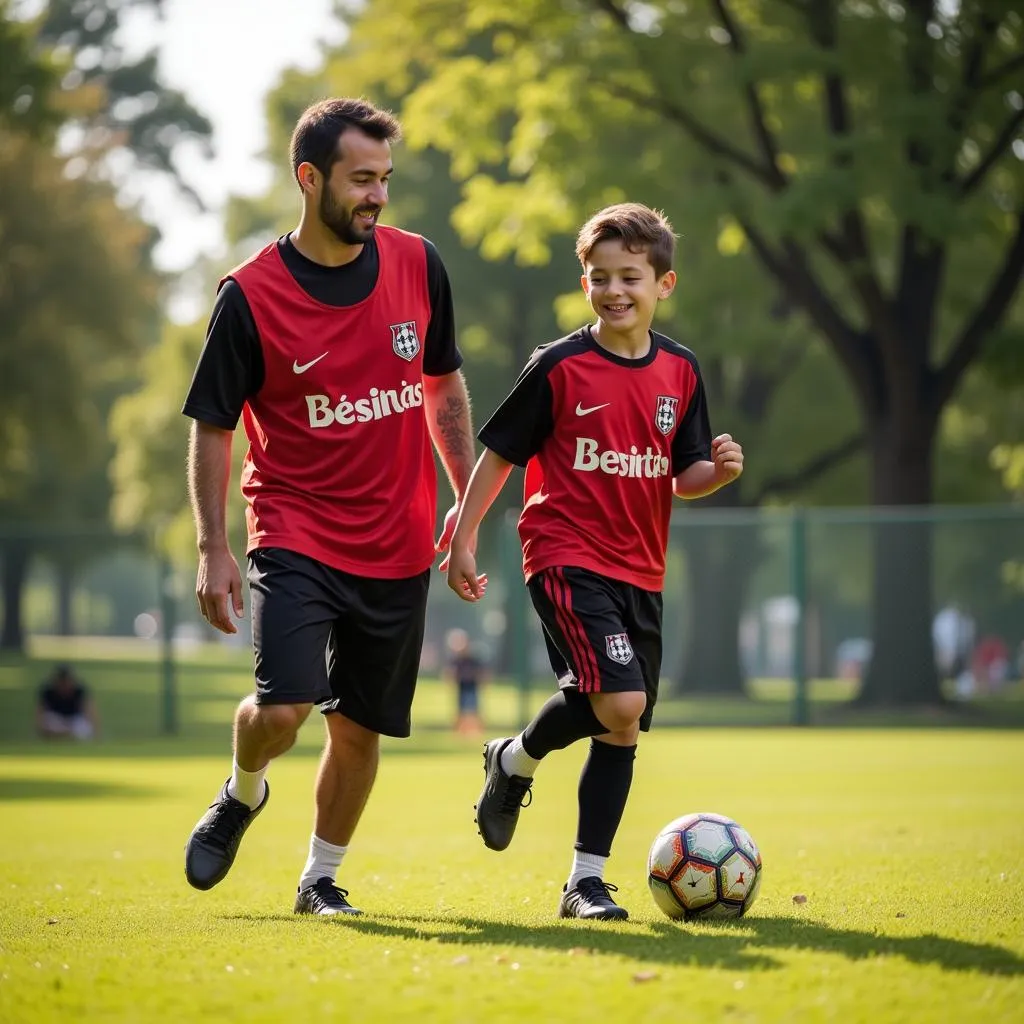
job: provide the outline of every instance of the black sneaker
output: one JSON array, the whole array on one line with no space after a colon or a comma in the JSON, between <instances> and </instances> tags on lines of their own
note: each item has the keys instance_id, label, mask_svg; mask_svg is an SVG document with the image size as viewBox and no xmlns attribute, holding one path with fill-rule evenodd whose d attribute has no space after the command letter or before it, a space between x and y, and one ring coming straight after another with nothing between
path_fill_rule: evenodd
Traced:
<instances>
[{"instance_id":1,"label":"black sneaker","mask_svg":"<svg viewBox=\"0 0 1024 1024\"><path fill-rule=\"evenodd\" d=\"M617 905L609 893L618 891L616 886L605 882L596 875L582 878L571 891L564 887L559 906L559 917L607 920L625 920L629 917L626 909Z\"/></svg>"},{"instance_id":2,"label":"black sneaker","mask_svg":"<svg viewBox=\"0 0 1024 1024\"><path fill-rule=\"evenodd\" d=\"M340 888L327 876L320 878L317 882L298 891L294 907L295 914L309 914L329 916L345 914L350 915L361 915L362 911L352 906L347 900L348 891Z\"/></svg>"},{"instance_id":3,"label":"black sneaker","mask_svg":"<svg viewBox=\"0 0 1024 1024\"><path fill-rule=\"evenodd\" d=\"M242 838L247 828L266 805L269 798L269 784L265 781L265 792L262 802L254 810L227 794L228 780L214 802L193 830L186 845L185 870L188 883L199 890L208 890L217 884L226 876L232 865Z\"/></svg>"},{"instance_id":4,"label":"black sneaker","mask_svg":"<svg viewBox=\"0 0 1024 1024\"><path fill-rule=\"evenodd\" d=\"M521 808L532 802L531 778L507 775L501 767L501 753L512 738L499 738L485 744L484 756L485 784L475 808L479 832L488 848L498 851L506 849L512 840Z\"/></svg>"}]
</instances>

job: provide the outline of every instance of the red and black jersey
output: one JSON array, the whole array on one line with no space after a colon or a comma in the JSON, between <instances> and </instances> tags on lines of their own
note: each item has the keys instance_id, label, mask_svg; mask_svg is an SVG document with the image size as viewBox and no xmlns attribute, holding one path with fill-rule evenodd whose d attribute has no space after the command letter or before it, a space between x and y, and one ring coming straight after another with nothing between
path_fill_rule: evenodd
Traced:
<instances>
[{"instance_id":1,"label":"red and black jersey","mask_svg":"<svg viewBox=\"0 0 1024 1024\"><path fill-rule=\"evenodd\" d=\"M512 391L478 434L484 445L509 462L526 467L523 511L519 523L526 578L551 566L577 566L654 592L662 589L674 477L696 461L710 459L711 435L700 369L691 351L653 331L649 353L640 359L626 359L601 347L586 327L536 350Z\"/></svg>"},{"instance_id":2,"label":"red and black jersey","mask_svg":"<svg viewBox=\"0 0 1024 1024\"><path fill-rule=\"evenodd\" d=\"M371 254L379 265L362 298L350 304L335 304L309 293L291 268L297 254L292 245L273 242L226 276L223 289L242 293L258 339L258 353L237 340L243 331L217 333L215 313L184 412L230 430L240 410L249 444L242 475L242 490L247 502L248 550L280 546L356 575L397 579L422 573L434 560L433 533L436 508L436 471L423 407L423 373L452 373L461 361L452 336L446 352L430 351L434 291L427 271L430 252L421 236L378 225ZM319 278L351 282L350 268L318 268Z\"/></svg>"}]
</instances>

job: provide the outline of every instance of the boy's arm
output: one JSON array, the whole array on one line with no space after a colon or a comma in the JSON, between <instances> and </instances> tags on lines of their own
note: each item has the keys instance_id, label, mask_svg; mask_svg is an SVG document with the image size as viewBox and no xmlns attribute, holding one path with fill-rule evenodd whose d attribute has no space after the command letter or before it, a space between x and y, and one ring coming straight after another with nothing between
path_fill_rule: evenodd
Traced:
<instances>
[{"instance_id":1,"label":"boy's arm","mask_svg":"<svg viewBox=\"0 0 1024 1024\"><path fill-rule=\"evenodd\" d=\"M712 461L701 460L693 463L674 478L673 491L678 498L693 499L708 495L734 480L741 475L743 467L743 454L741 446L726 433L713 439L711 451Z\"/></svg>"},{"instance_id":2,"label":"boy's arm","mask_svg":"<svg viewBox=\"0 0 1024 1024\"><path fill-rule=\"evenodd\" d=\"M441 568L447 566L449 587L465 600L473 602L483 596L484 578L478 578L476 573L475 552L477 533L480 523L506 482L513 465L487 448L476 463L463 498L451 544L448 558Z\"/></svg>"}]
</instances>

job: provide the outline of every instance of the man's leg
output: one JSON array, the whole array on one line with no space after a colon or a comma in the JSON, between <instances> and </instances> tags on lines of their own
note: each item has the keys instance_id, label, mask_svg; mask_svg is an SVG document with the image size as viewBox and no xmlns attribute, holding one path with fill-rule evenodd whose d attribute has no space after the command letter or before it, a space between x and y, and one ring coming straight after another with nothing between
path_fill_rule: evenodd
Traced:
<instances>
[{"instance_id":1,"label":"man's leg","mask_svg":"<svg viewBox=\"0 0 1024 1024\"><path fill-rule=\"evenodd\" d=\"M312 704L260 704L251 696L243 700L236 711L234 727L235 754L232 774L191 834L186 847L186 877L193 887L203 890L211 888L224 878L232 866L244 833L269 800L269 786L264 777L270 760L288 750L294 743L298 730L310 712Z\"/></svg>"},{"instance_id":2,"label":"man's leg","mask_svg":"<svg viewBox=\"0 0 1024 1024\"><path fill-rule=\"evenodd\" d=\"M259 549L250 554L248 576L251 600L256 692L239 703L234 722L234 762L231 775L191 835L186 848L186 877L194 887L207 890L223 879L232 865L244 832L268 802L270 790L264 777L270 760L289 750L313 705L330 695L325 656L332 625L342 608L333 587L332 570L313 559L284 549Z\"/></svg>"},{"instance_id":3,"label":"man's leg","mask_svg":"<svg viewBox=\"0 0 1024 1024\"><path fill-rule=\"evenodd\" d=\"M410 731L410 711L418 674L430 570L415 577L393 580L374 580L337 572L337 584L345 591L348 614L336 622L328 650L328 672L334 699L322 706L329 736L321 761L316 790L316 819L307 862L300 878L295 912L323 915L346 915L360 912L348 903L348 892L336 884L337 873L368 800L377 773L380 735L407 737Z\"/></svg>"},{"instance_id":4,"label":"man's leg","mask_svg":"<svg viewBox=\"0 0 1024 1024\"><path fill-rule=\"evenodd\" d=\"M365 807L376 776L379 760L379 734L363 727L338 712L325 716L328 732L328 739L321 761L316 790L316 834L332 844L346 846L351 839Z\"/></svg>"},{"instance_id":5,"label":"man's leg","mask_svg":"<svg viewBox=\"0 0 1024 1024\"><path fill-rule=\"evenodd\" d=\"M300 880L296 908L297 912L360 913L347 902L347 892L335 884L338 871L368 800L376 776L379 759L379 734L357 724L339 713L325 715L328 735L316 782L316 816L308 858Z\"/></svg>"}]
</instances>

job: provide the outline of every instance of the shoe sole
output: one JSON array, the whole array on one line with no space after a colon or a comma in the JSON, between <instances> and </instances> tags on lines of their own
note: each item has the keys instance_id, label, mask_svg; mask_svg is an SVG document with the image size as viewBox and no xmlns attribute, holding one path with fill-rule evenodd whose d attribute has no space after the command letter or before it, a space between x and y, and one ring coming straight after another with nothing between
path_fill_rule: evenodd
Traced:
<instances>
[{"instance_id":1,"label":"shoe sole","mask_svg":"<svg viewBox=\"0 0 1024 1024\"><path fill-rule=\"evenodd\" d=\"M344 917L356 916L360 916L364 913L359 909L353 908L351 909L338 911L332 914L321 913L317 913L313 911L301 909L294 909L294 914L302 916Z\"/></svg>"},{"instance_id":2,"label":"shoe sole","mask_svg":"<svg viewBox=\"0 0 1024 1024\"><path fill-rule=\"evenodd\" d=\"M628 920L628 912L623 908L619 908L622 913L609 913L605 912L587 916L580 916L566 910L560 906L558 915L560 919L576 919L589 921L594 920L598 921L609 920Z\"/></svg>"}]
</instances>

